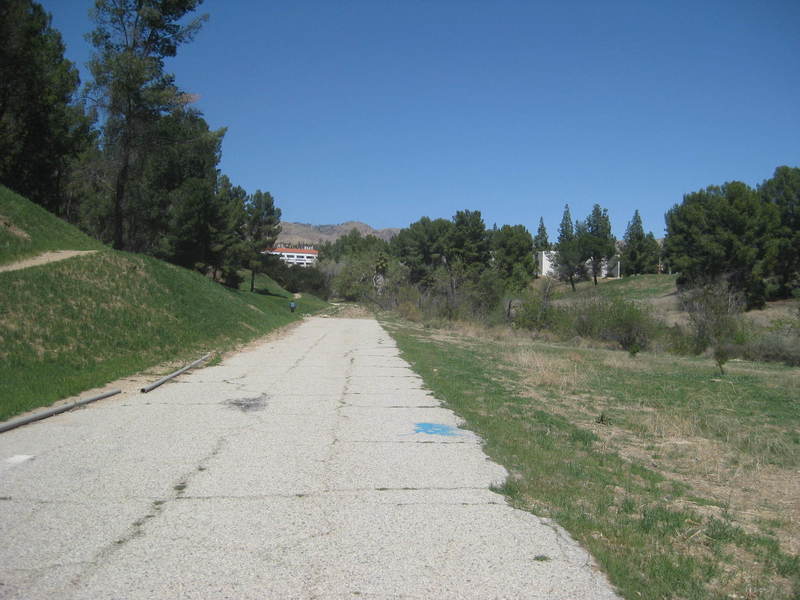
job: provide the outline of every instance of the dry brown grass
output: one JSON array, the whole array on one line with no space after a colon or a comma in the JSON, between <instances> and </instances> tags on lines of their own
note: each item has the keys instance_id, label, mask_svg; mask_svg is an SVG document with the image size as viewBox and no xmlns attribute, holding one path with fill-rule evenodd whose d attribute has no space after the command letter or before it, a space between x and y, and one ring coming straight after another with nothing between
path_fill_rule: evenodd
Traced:
<instances>
[{"instance_id":1,"label":"dry brown grass","mask_svg":"<svg viewBox=\"0 0 800 600\"><path fill-rule=\"evenodd\" d=\"M505 363L519 373L524 394L532 400L534 406L559 415L599 437L599 449L612 452L690 486L693 496L710 499L714 504L699 504L691 499L677 498L670 502L675 510L688 506L702 514L716 516L731 515L749 532L758 533L765 522L782 523L773 530L785 551L795 554L800 552L800 470L766 464L758 458L741 453L734 444L710 438L705 434L701 419L709 417L684 410L659 410L648 406L622 405L598 393L590 396L578 392L591 382L591 374L581 367L587 362L586 353L568 350L555 354L541 350L533 343L517 340L503 356ZM657 357L631 357L625 353L594 350L594 354L604 367L622 373L626 371L645 373L652 371ZM800 369L774 373L774 384L800 390ZM717 414L718 426L730 428L732 436L747 435L733 411L729 414ZM763 372L746 363L732 363L730 371L754 374ZM682 368L703 369L703 365L687 363ZM729 381L719 380L719 385L734 385ZM758 436L769 436L768 431L759 431Z\"/></svg>"},{"instance_id":2,"label":"dry brown grass","mask_svg":"<svg viewBox=\"0 0 800 600\"><path fill-rule=\"evenodd\" d=\"M344 318L370 319L374 318L374 313L370 311L365 307L359 304L351 303L332 303L333 310L330 314L331 317Z\"/></svg>"},{"instance_id":3,"label":"dry brown grass","mask_svg":"<svg viewBox=\"0 0 800 600\"><path fill-rule=\"evenodd\" d=\"M585 384L586 380L585 374L579 369L583 358L580 354L573 352L568 356L560 357L545 354L538 352L528 344L520 344L503 355L504 362L522 373L522 380L526 388L532 393L541 388L553 389L563 394L570 392L577 386Z\"/></svg>"},{"instance_id":4,"label":"dry brown grass","mask_svg":"<svg viewBox=\"0 0 800 600\"><path fill-rule=\"evenodd\" d=\"M769 302L763 309L750 311L744 314L744 318L758 327L769 327L778 321L790 321L797 318L798 314L798 304L797 300L781 300L779 301Z\"/></svg>"}]
</instances>

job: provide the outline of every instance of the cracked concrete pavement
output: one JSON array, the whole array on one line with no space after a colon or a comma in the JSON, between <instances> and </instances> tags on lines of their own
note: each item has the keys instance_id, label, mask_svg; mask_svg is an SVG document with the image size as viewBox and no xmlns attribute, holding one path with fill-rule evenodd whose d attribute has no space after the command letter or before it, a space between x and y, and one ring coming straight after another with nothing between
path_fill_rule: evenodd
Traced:
<instances>
[{"instance_id":1,"label":"cracked concrete pavement","mask_svg":"<svg viewBox=\"0 0 800 600\"><path fill-rule=\"evenodd\" d=\"M232 356L219 365L192 372L150 393L118 396L0 435L0 599L203 598L618 598L585 550L552 522L512 508L489 487L504 481L506 470L486 459L476 435L458 428L458 419L431 396L400 356L392 339L374 320L310 318L285 337Z\"/></svg>"}]
</instances>

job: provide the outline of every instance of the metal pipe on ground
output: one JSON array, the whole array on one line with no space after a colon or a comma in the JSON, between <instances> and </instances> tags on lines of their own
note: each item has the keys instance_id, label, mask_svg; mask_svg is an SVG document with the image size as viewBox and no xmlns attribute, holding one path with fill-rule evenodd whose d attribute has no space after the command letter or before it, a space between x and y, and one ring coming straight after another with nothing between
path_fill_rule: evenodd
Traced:
<instances>
[{"instance_id":1,"label":"metal pipe on ground","mask_svg":"<svg viewBox=\"0 0 800 600\"><path fill-rule=\"evenodd\" d=\"M117 389L68 404L52 408L24 417L10 421L0 425L0 433L5 432L30 423L56 415L90 403L99 400L121 393L121 390Z\"/></svg>"},{"instance_id":2,"label":"metal pipe on ground","mask_svg":"<svg viewBox=\"0 0 800 600\"><path fill-rule=\"evenodd\" d=\"M172 373L145 387L141 388L141 393L147 393L171 379L183 373L211 357L213 353L209 353L190 364Z\"/></svg>"}]
</instances>

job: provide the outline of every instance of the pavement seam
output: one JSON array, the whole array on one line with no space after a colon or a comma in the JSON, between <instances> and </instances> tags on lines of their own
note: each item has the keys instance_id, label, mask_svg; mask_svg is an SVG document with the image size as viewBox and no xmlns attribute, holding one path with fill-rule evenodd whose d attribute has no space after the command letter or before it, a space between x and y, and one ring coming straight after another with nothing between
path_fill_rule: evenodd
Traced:
<instances>
[{"instance_id":1,"label":"pavement seam","mask_svg":"<svg viewBox=\"0 0 800 600\"><path fill-rule=\"evenodd\" d=\"M180 477L172 487L172 491L166 499L160 498L152 501L146 514L135 520L130 524L126 533L120 537L102 547L95 554L90 561L83 562L86 566L81 572L71 579L71 584L76 590L81 581L95 572L105 563L131 541L146 535L145 526L149 520L154 519L163 513L165 506L170 502L178 500L183 494L189 482L196 474L207 469L206 464L219 453L227 442L226 436L221 436L217 440L211 453L201 459L195 467Z\"/></svg>"}]
</instances>

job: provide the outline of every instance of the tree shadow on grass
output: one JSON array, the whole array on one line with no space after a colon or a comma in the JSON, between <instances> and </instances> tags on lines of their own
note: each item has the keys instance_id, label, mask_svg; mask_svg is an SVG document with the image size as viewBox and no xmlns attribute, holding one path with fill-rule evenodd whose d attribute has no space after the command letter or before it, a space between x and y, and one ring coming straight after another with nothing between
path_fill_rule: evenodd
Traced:
<instances>
[{"instance_id":1,"label":"tree shadow on grass","mask_svg":"<svg viewBox=\"0 0 800 600\"><path fill-rule=\"evenodd\" d=\"M254 292L261 295L276 297L288 299L291 298L291 294L274 293L264 288L255 288Z\"/></svg>"}]
</instances>

